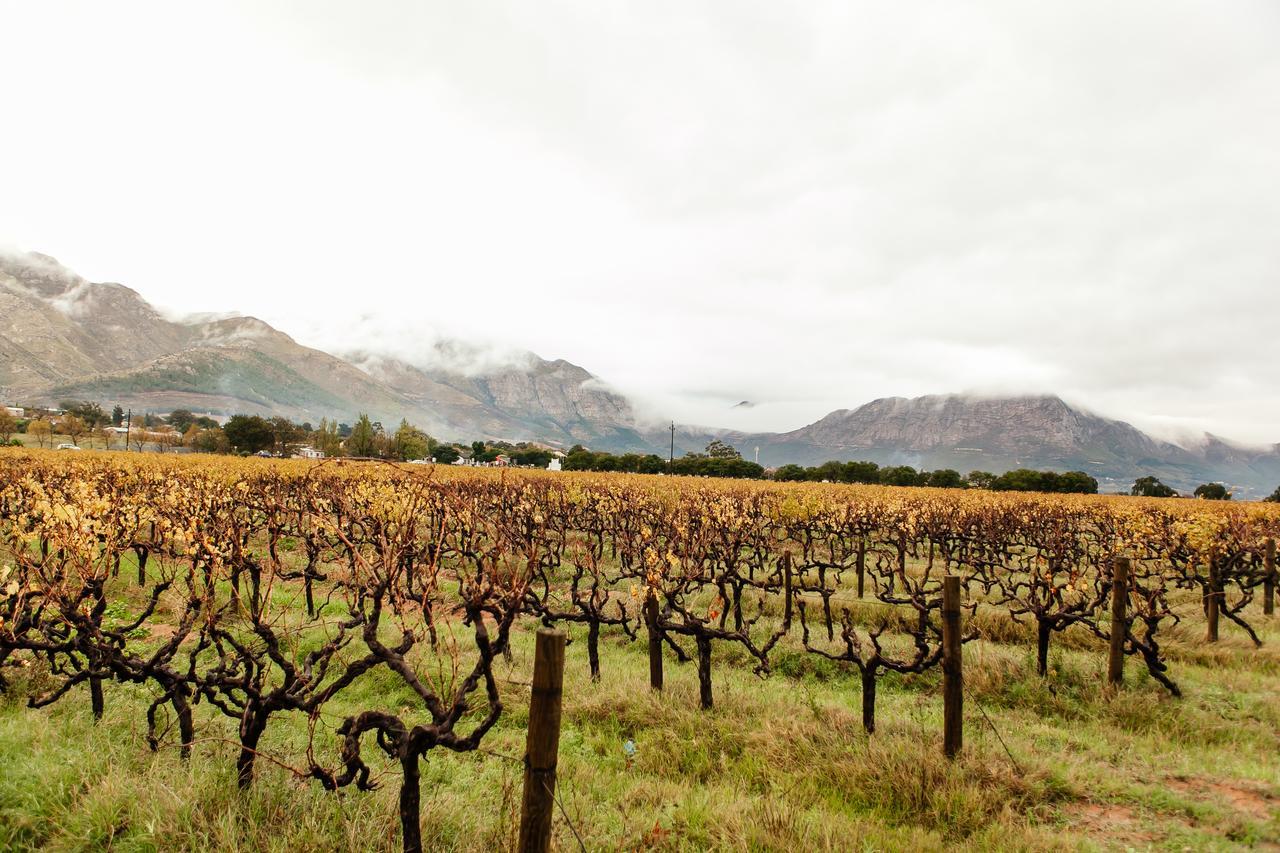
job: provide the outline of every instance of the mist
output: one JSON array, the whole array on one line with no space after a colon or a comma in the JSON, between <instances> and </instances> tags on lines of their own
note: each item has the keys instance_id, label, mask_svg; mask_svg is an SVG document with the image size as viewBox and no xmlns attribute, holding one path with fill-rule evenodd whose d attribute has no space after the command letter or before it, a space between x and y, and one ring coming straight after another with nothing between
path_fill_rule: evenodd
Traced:
<instances>
[{"instance_id":1,"label":"mist","mask_svg":"<svg viewBox=\"0 0 1280 853\"><path fill-rule=\"evenodd\" d=\"M514 2L466 6L388 1L368 9L321 1L304 6L234 2L190 11L167 4L15 4L1 13L10 39L0 64L21 129L0 139L0 162L8 163L0 241L51 253L92 280L123 280L168 312L239 312L261 318L308 345L476 374L540 357L573 361L634 400L646 419L783 431L879 397L946 393L1051 393L1166 436L1211 432L1254 443L1280 441L1280 362L1273 355L1275 317L1280 316L1280 110L1279 7L1270 2L985 3L975 7L827 3L791 8L722 3L635 8L609 3L536 10Z\"/></svg>"}]
</instances>

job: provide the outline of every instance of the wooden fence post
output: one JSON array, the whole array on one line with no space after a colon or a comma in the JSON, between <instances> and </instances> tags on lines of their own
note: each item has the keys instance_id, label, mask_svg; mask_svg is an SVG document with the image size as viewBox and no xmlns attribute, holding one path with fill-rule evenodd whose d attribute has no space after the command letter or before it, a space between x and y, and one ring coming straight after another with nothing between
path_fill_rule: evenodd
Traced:
<instances>
[{"instance_id":1,"label":"wooden fence post","mask_svg":"<svg viewBox=\"0 0 1280 853\"><path fill-rule=\"evenodd\" d=\"M789 630L792 620L793 611L792 592L793 585L792 578L792 554L788 551L783 554L781 559L784 576L784 594L785 598L784 609L784 627Z\"/></svg>"},{"instance_id":2,"label":"wooden fence post","mask_svg":"<svg viewBox=\"0 0 1280 853\"><path fill-rule=\"evenodd\" d=\"M653 591L649 589L644 605L644 613L648 634L649 665L651 690L663 691L662 635L658 626L659 612L657 596Z\"/></svg>"},{"instance_id":3,"label":"wooden fence post","mask_svg":"<svg viewBox=\"0 0 1280 853\"><path fill-rule=\"evenodd\" d=\"M1263 605L1264 615L1273 615L1275 607L1275 589L1277 577L1277 572L1275 559L1276 553L1276 542L1274 538L1267 538L1265 545L1264 568L1264 584Z\"/></svg>"},{"instance_id":4,"label":"wooden fence post","mask_svg":"<svg viewBox=\"0 0 1280 853\"><path fill-rule=\"evenodd\" d=\"M1205 603L1205 612L1207 624L1206 642L1217 642L1219 638L1220 587L1217 553L1210 552L1208 574L1208 588Z\"/></svg>"},{"instance_id":5,"label":"wooden fence post","mask_svg":"<svg viewBox=\"0 0 1280 853\"><path fill-rule=\"evenodd\" d=\"M943 578L943 600L942 615L943 633L944 715L944 755L952 759L961 752L963 741L963 680L961 651L960 598L959 576L951 575Z\"/></svg>"},{"instance_id":6,"label":"wooden fence post","mask_svg":"<svg viewBox=\"0 0 1280 853\"><path fill-rule=\"evenodd\" d=\"M1125 557L1117 557L1113 564L1110 650L1108 668L1108 684L1119 685L1123 681L1124 644L1127 637L1127 606L1130 566L1130 560Z\"/></svg>"},{"instance_id":7,"label":"wooden fence post","mask_svg":"<svg viewBox=\"0 0 1280 853\"><path fill-rule=\"evenodd\" d=\"M712 660L711 655L712 650L710 638L700 634L695 638L698 657L698 672L700 692L700 706L702 710L710 710L713 706L712 678L711 667Z\"/></svg>"},{"instance_id":8,"label":"wooden fence post","mask_svg":"<svg viewBox=\"0 0 1280 853\"><path fill-rule=\"evenodd\" d=\"M857 595L860 600L864 597L865 567L866 549L866 539L859 540L856 561Z\"/></svg>"},{"instance_id":9,"label":"wooden fence post","mask_svg":"<svg viewBox=\"0 0 1280 853\"><path fill-rule=\"evenodd\" d=\"M531 702L526 747L523 798L518 848L521 853L545 853L549 850L554 811L554 796L561 716L561 702L566 634L562 631L541 627L537 632Z\"/></svg>"}]
</instances>

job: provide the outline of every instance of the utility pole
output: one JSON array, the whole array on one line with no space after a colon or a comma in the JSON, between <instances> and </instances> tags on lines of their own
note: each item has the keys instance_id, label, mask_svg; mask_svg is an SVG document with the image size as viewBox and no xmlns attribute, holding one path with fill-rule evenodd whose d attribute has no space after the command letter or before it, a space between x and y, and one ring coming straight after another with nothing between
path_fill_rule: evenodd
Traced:
<instances>
[{"instance_id":1,"label":"utility pole","mask_svg":"<svg viewBox=\"0 0 1280 853\"><path fill-rule=\"evenodd\" d=\"M128 411L126 422L126 445L125 452L128 452L129 449L132 415L131 407Z\"/></svg>"},{"instance_id":2,"label":"utility pole","mask_svg":"<svg viewBox=\"0 0 1280 853\"><path fill-rule=\"evenodd\" d=\"M675 425L673 420L670 427L671 439L668 473L671 473L673 467L674 455L674 447Z\"/></svg>"},{"instance_id":3,"label":"utility pole","mask_svg":"<svg viewBox=\"0 0 1280 853\"><path fill-rule=\"evenodd\" d=\"M758 464L759 458L759 448L758 446L755 447L754 460L757 465Z\"/></svg>"}]
</instances>

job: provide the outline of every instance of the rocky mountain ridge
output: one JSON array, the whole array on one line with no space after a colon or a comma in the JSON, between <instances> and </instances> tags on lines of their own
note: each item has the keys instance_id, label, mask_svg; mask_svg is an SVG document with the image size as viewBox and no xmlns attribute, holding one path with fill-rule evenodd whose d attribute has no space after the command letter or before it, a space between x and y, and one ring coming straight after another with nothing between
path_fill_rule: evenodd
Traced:
<instances>
[{"instance_id":1,"label":"rocky mountain ridge","mask_svg":"<svg viewBox=\"0 0 1280 853\"><path fill-rule=\"evenodd\" d=\"M0 257L0 397L47 404L82 398L162 412L180 407L202 412L275 414L315 422L324 416L350 422L359 411L393 425L403 417L444 439L530 439L562 444L624 440L633 420L628 402L580 367L564 361L547 361L530 353L516 366L499 366L471 374L359 354L347 359L300 345L288 335L253 316L177 322L164 317L132 289L117 284L88 282L43 254Z\"/></svg>"},{"instance_id":2,"label":"rocky mountain ridge","mask_svg":"<svg viewBox=\"0 0 1280 853\"><path fill-rule=\"evenodd\" d=\"M219 413L262 413L318 422L323 416L349 422L361 411L392 425L405 418L441 438L531 440L567 447L578 442L598 450L668 454L672 435L665 429L644 427L629 401L583 368L563 360L545 360L529 352L488 364L463 342L442 342L440 358L418 365L387 354L356 351L336 355L307 347L262 320L240 316L179 322L166 318L132 289L118 284L88 282L46 255L0 256L0 396L4 401L54 404L63 399L85 399L159 412L180 408ZM804 427L778 434L679 426L675 452L699 451L713 438L721 438L767 466L857 459L921 468L1002 471L1017 467L1085 470L1113 491L1148 473L1183 491L1210 480L1225 481L1248 495L1268 494L1280 480L1280 446L1247 448L1209 434L1188 447L1159 440L1124 422L1091 414L1052 396L979 397L940 395L915 398L881 398L854 409L837 410Z\"/></svg>"},{"instance_id":3,"label":"rocky mountain ridge","mask_svg":"<svg viewBox=\"0 0 1280 853\"><path fill-rule=\"evenodd\" d=\"M1207 434L1199 445L1189 448L1154 438L1125 422L1106 418L1072 406L1055 396L976 397L961 395L932 395L915 398L881 398L852 410L837 410L809 425L784 433L716 433L748 455L758 446L761 464L817 464L831 459L873 461L883 465L910 465L919 469L987 470L997 473L1014 468L1082 470L1098 478L1108 492L1131 484L1138 476L1155 475L1174 487L1188 492L1200 483L1220 479L1251 493L1269 493L1280 480L1280 445L1250 449Z\"/></svg>"}]
</instances>

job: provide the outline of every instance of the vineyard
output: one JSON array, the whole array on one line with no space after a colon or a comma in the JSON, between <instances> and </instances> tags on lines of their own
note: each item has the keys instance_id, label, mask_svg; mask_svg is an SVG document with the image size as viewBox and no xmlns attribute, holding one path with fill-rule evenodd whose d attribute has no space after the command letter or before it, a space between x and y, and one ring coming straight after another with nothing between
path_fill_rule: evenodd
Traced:
<instances>
[{"instance_id":1,"label":"vineyard","mask_svg":"<svg viewBox=\"0 0 1280 853\"><path fill-rule=\"evenodd\" d=\"M473 472L373 463L316 463L96 454L73 459L15 449L0 459L0 847L495 850L516 846L535 632L542 625L568 633L553 832L557 849L1003 849L1260 846L1280 838L1280 635L1274 614L1278 505L730 481L633 475Z\"/></svg>"}]
</instances>

